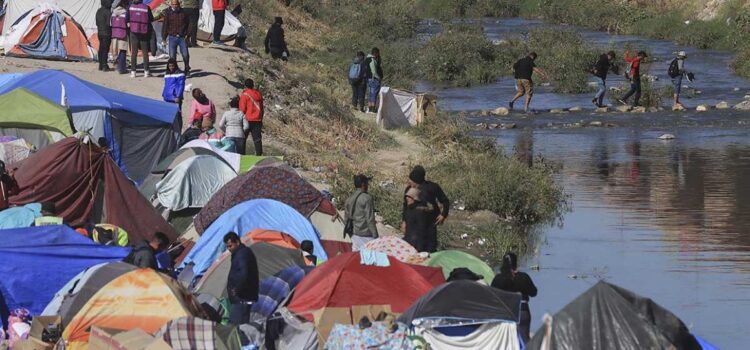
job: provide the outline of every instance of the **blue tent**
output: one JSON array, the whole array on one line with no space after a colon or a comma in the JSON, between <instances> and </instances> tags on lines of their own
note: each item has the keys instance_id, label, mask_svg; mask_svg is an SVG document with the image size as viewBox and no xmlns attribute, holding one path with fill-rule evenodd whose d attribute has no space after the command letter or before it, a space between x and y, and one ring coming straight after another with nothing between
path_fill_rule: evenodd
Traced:
<instances>
[{"instance_id":1,"label":"blue tent","mask_svg":"<svg viewBox=\"0 0 750 350\"><path fill-rule=\"evenodd\" d=\"M10 310L18 308L26 308L34 315L40 314L55 295L69 280L85 269L104 262L121 261L131 249L99 245L63 225L14 229L0 230L0 256L3 260L0 264L0 319L5 325Z\"/></svg>"},{"instance_id":2,"label":"blue tent","mask_svg":"<svg viewBox=\"0 0 750 350\"><path fill-rule=\"evenodd\" d=\"M5 94L19 87L25 88L39 95L68 106L71 112L75 128L79 131L87 131L97 139L101 137L106 138L113 157L122 170L134 180L141 181L161 159L175 150L181 129L181 119L177 118L178 106L174 104L129 94L94 84L62 71L54 70L39 70L19 76L5 77L0 75L0 94Z\"/></svg>"},{"instance_id":3,"label":"blue tent","mask_svg":"<svg viewBox=\"0 0 750 350\"><path fill-rule=\"evenodd\" d=\"M298 241L309 240L313 242L315 255L323 261L327 260L327 256L320 242L319 234L310 221L290 206L274 200L266 199L256 199L237 204L223 214L209 226L186 257L180 267L184 267L190 263L194 264L193 271L196 276L203 274L226 248L223 242L224 235L231 231L237 233L241 236L255 229L264 229L280 231L288 234Z\"/></svg>"}]
</instances>

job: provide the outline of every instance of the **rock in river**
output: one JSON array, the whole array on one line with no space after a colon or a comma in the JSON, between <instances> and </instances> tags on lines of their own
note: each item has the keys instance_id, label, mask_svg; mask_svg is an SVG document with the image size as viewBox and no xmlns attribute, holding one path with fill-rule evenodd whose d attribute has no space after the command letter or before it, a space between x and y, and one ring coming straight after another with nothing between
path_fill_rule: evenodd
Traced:
<instances>
[{"instance_id":1,"label":"rock in river","mask_svg":"<svg viewBox=\"0 0 750 350\"><path fill-rule=\"evenodd\" d=\"M717 110L718 109L726 109L730 108L729 104L725 101L721 101L715 106Z\"/></svg>"},{"instance_id":2,"label":"rock in river","mask_svg":"<svg viewBox=\"0 0 750 350\"><path fill-rule=\"evenodd\" d=\"M741 102L734 106L734 109L739 110L747 111L750 110L750 100L746 100L742 102Z\"/></svg>"},{"instance_id":3,"label":"rock in river","mask_svg":"<svg viewBox=\"0 0 750 350\"><path fill-rule=\"evenodd\" d=\"M705 105L701 104L703 105L699 105L696 107L696 111L701 112L705 112L709 109L707 105Z\"/></svg>"},{"instance_id":4,"label":"rock in river","mask_svg":"<svg viewBox=\"0 0 750 350\"><path fill-rule=\"evenodd\" d=\"M505 116L509 114L509 112L508 108L504 107L499 107L491 111L491 114L498 116Z\"/></svg>"},{"instance_id":5,"label":"rock in river","mask_svg":"<svg viewBox=\"0 0 750 350\"><path fill-rule=\"evenodd\" d=\"M671 134L664 134L660 136L659 139L664 140L671 140L675 138L675 135Z\"/></svg>"}]
</instances>

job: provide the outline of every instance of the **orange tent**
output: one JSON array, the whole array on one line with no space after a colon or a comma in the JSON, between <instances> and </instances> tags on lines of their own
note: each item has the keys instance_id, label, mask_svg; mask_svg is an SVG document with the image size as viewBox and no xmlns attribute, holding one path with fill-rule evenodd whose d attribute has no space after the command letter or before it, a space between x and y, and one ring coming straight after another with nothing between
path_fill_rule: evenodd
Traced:
<instances>
[{"instance_id":1,"label":"orange tent","mask_svg":"<svg viewBox=\"0 0 750 350\"><path fill-rule=\"evenodd\" d=\"M111 281L95 294L73 317L63 332L63 337L68 344L66 349L71 350L87 349L90 329L93 326L124 330L139 328L149 333L154 333L171 320L188 316L203 316L200 306L191 294L174 280L167 276L150 269L138 269L122 275Z\"/></svg>"},{"instance_id":2,"label":"orange tent","mask_svg":"<svg viewBox=\"0 0 750 350\"><path fill-rule=\"evenodd\" d=\"M43 58L69 60L93 60L95 56L93 48L89 44L88 40L82 28L67 14L59 10L46 9L41 11L37 10L32 10L26 15L33 16L29 24L25 29L19 41L7 54L8 56Z\"/></svg>"},{"instance_id":3,"label":"orange tent","mask_svg":"<svg viewBox=\"0 0 750 350\"><path fill-rule=\"evenodd\" d=\"M296 241L293 237L285 233L278 231L263 229L255 229L249 233L244 236L252 240L252 242L265 242L286 248L295 249L300 249L300 243Z\"/></svg>"}]
</instances>

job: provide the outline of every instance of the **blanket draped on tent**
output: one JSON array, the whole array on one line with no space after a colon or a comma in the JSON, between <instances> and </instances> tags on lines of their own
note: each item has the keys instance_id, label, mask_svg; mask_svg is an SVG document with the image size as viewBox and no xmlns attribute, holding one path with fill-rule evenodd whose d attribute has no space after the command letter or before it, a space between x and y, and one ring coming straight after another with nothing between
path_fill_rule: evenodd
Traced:
<instances>
[{"instance_id":1,"label":"blanket draped on tent","mask_svg":"<svg viewBox=\"0 0 750 350\"><path fill-rule=\"evenodd\" d=\"M480 349L495 349L516 350L521 349L516 324L512 322L485 323L475 331L465 336L451 336L445 335L434 329L428 329L423 331L422 335L425 339L434 349L447 350Z\"/></svg>"},{"instance_id":2,"label":"blanket draped on tent","mask_svg":"<svg viewBox=\"0 0 750 350\"><path fill-rule=\"evenodd\" d=\"M27 54L36 57L66 57L67 55L63 42L63 35L61 28L64 24L64 19L61 13L56 12L52 12L45 23L40 35L37 40L30 44L19 44L19 47Z\"/></svg>"}]
</instances>

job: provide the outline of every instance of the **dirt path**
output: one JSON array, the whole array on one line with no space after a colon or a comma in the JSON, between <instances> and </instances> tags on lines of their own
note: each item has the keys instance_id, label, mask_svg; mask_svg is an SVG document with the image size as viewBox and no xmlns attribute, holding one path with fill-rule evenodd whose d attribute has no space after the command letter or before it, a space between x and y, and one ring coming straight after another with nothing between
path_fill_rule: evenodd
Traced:
<instances>
[{"instance_id":1,"label":"dirt path","mask_svg":"<svg viewBox=\"0 0 750 350\"><path fill-rule=\"evenodd\" d=\"M427 149L418 139L409 133L407 129L397 129L395 130L384 130L382 131L392 137L395 142L394 146L381 148L373 153L373 160L383 169L388 169L392 175L404 174L409 165L417 162ZM370 122L374 122L376 115L356 112L355 114L357 118Z\"/></svg>"}]
</instances>

